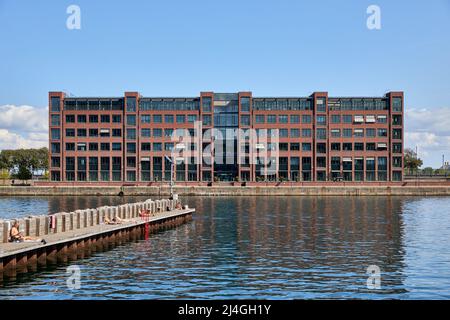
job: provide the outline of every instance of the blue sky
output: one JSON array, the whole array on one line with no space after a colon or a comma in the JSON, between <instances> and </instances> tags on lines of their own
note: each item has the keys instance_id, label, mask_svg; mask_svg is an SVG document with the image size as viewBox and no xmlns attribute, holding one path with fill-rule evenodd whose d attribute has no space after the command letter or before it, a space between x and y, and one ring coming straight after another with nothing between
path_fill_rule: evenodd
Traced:
<instances>
[{"instance_id":1,"label":"blue sky","mask_svg":"<svg viewBox=\"0 0 450 320\"><path fill-rule=\"evenodd\" d=\"M330 1L245 1L108 1L32 1L0 0L0 149L12 146L45 143L45 125L27 125L33 115L46 122L47 91L57 90L66 91L78 96L118 96L129 90L136 90L147 96L196 96L201 91L231 92L249 90L256 96L304 96L316 91L328 91L331 96L379 96L390 90L405 90L407 145L419 147L419 153L427 165L440 166L443 153L450 160L450 119L450 83L450 0L417 1L355 0ZM373 3L381 8L381 30L370 30L366 27L367 7ZM81 30L66 29L67 6L77 4L81 10Z\"/></svg>"}]
</instances>

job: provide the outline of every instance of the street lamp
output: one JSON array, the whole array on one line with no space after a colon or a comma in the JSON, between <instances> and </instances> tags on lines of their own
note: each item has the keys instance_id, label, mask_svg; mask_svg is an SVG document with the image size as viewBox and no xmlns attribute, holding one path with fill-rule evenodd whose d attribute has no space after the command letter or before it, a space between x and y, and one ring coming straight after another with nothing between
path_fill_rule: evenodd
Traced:
<instances>
[{"instance_id":1,"label":"street lamp","mask_svg":"<svg viewBox=\"0 0 450 320\"><path fill-rule=\"evenodd\" d=\"M171 163L170 180L170 198L173 199L174 199L173 187L174 185L174 177L173 179L174 168L175 162L179 161L183 161L185 159L182 157L178 157L174 159L173 151L171 157L165 155L165 159ZM180 143L176 145L175 146L174 150L175 149L180 151L185 149L185 145L181 143Z\"/></svg>"}]
</instances>

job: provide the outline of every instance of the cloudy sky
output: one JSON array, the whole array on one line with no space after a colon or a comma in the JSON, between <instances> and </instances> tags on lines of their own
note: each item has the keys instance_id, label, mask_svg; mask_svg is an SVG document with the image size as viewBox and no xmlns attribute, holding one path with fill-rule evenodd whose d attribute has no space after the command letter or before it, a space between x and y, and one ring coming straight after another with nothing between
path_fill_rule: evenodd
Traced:
<instances>
[{"instance_id":1,"label":"cloudy sky","mask_svg":"<svg viewBox=\"0 0 450 320\"><path fill-rule=\"evenodd\" d=\"M223 1L198 0L194 4L185 0L115 2L103 0L51 1L30 1L0 0L0 149L47 146L47 91L66 91L78 96L121 96L126 91L137 91L146 96L197 96L200 91L231 92L252 91L255 96L306 96L315 91L328 91L330 96L382 96L389 91L404 91L406 110L406 145L417 149L426 166L440 167L443 153L450 161L450 0L420 1L357 0L335 1L328 0L314 1L233 0ZM373 4L379 5L381 15L381 30L367 29L367 8ZM81 30L67 29L68 6L77 3L81 13Z\"/></svg>"}]
</instances>

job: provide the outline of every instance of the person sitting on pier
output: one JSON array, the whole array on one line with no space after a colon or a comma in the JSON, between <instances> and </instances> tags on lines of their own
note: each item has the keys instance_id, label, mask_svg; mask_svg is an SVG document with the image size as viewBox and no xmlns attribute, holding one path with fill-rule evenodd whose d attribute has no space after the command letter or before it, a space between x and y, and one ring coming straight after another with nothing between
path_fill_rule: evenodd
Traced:
<instances>
[{"instance_id":1,"label":"person sitting on pier","mask_svg":"<svg viewBox=\"0 0 450 320\"><path fill-rule=\"evenodd\" d=\"M120 217L117 216L115 217L111 220L107 217L104 218L105 225L106 224L112 225L121 224L127 220L125 220L120 218Z\"/></svg>"},{"instance_id":2,"label":"person sitting on pier","mask_svg":"<svg viewBox=\"0 0 450 320\"><path fill-rule=\"evenodd\" d=\"M32 241L41 242L45 243L45 240L29 236L24 236L19 230L19 226L20 226L18 221L15 221L12 226L10 230L10 237L9 241L12 242L17 242Z\"/></svg>"},{"instance_id":3,"label":"person sitting on pier","mask_svg":"<svg viewBox=\"0 0 450 320\"><path fill-rule=\"evenodd\" d=\"M149 210L145 209L143 210L139 210L139 216L142 217L148 217L155 216L155 214L154 213L150 213Z\"/></svg>"}]
</instances>

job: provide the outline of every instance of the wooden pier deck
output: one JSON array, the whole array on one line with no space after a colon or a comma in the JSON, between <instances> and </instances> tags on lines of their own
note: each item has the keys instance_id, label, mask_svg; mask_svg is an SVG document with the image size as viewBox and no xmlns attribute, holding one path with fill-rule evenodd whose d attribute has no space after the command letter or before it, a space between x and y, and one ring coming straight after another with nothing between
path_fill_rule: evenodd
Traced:
<instances>
[{"instance_id":1,"label":"wooden pier deck","mask_svg":"<svg viewBox=\"0 0 450 320\"><path fill-rule=\"evenodd\" d=\"M155 232L162 229L172 228L191 220L195 208L175 209L172 202L169 210L164 210L159 206L149 204L150 212L154 215L143 218L136 215L137 210L130 210L130 214L125 214L126 210L123 210L125 219L124 223L114 225L102 223L101 213L107 214L100 210L97 219L97 223L92 222L92 225L60 232L43 234L37 238L45 239L45 244L40 242L0 243L0 282L4 276L10 278L22 273L35 271L39 268L84 258L93 252L108 250L116 245L146 237ZM117 213L122 212L117 209Z\"/></svg>"}]
</instances>

